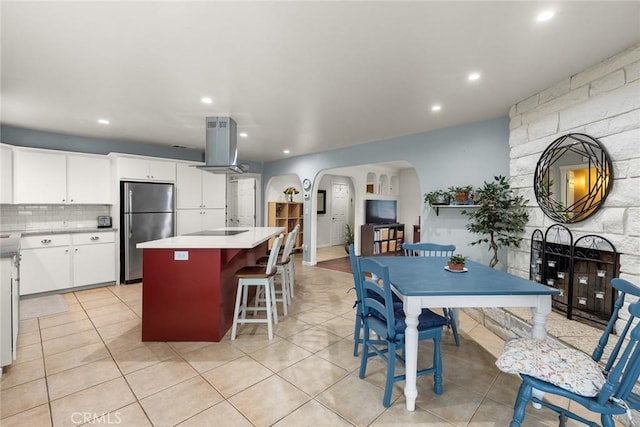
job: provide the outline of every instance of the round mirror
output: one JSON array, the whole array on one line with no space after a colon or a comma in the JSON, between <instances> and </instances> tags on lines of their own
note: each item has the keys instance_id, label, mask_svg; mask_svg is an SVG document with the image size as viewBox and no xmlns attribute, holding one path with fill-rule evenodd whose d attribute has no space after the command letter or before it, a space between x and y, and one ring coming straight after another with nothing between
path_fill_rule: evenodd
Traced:
<instances>
[{"instance_id":1,"label":"round mirror","mask_svg":"<svg viewBox=\"0 0 640 427\"><path fill-rule=\"evenodd\" d=\"M545 214L552 219L561 223L574 223L584 220L596 212L604 202L613 182L612 166L611 161L604 148L598 140L587 135L575 133L562 136L554 141L542 154L537 164L534 177L534 189L537 202Z\"/></svg>"}]
</instances>

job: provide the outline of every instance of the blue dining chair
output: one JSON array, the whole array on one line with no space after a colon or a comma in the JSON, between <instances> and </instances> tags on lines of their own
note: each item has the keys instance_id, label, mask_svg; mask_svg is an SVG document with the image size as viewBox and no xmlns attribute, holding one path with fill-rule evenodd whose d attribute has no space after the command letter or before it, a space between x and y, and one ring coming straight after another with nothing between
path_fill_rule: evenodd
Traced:
<instances>
[{"instance_id":1,"label":"blue dining chair","mask_svg":"<svg viewBox=\"0 0 640 427\"><path fill-rule=\"evenodd\" d=\"M629 305L629 317L620 331L616 331L617 338L605 365L599 364L616 323L621 320L619 316L627 294L635 296L634 301L640 296L640 287L623 279L615 278L611 283L618 293L610 319L592 355L588 356L580 351L530 339L519 339L508 342L502 355L498 358L496 365L505 372L518 373L522 380L515 403L513 418L509 427L521 427L525 417L525 409L529 401L540 404L558 413L560 420L560 426L566 426L566 419L573 419L592 427L599 427L597 423L590 421L571 411L531 395L534 388L543 392L565 397L581 405L589 411L599 414L602 427L614 427L613 415L624 415L629 410L640 410L640 395L632 391L640 375L640 325L635 321L640 315L640 302L635 302Z\"/></svg>"},{"instance_id":2,"label":"blue dining chair","mask_svg":"<svg viewBox=\"0 0 640 427\"><path fill-rule=\"evenodd\" d=\"M446 245L423 242L417 243L404 243L402 247L405 256L415 256L438 257L449 257L453 255L456 248L456 245ZM456 346L460 345L457 323L454 317L452 308L445 308L443 310L444 315L447 320L447 326L451 329Z\"/></svg>"},{"instance_id":3,"label":"blue dining chair","mask_svg":"<svg viewBox=\"0 0 640 427\"><path fill-rule=\"evenodd\" d=\"M362 258L357 261L359 267L355 286L360 287L362 297L363 335L363 350L359 374L360 378L364 378L366 374L367 363L370 357L378 356L387 363L387 372L383 404L386 408L390 406L393 383L405 380L405 375L395 375L396 357L404 363L404 358L396 352L404 354L406 321L402 306L393 303L391 286L388 268L373 259ZM440 348L442 329L446 323L446 319L428 309L424 309L419 317L418 332L418 340L433 340L434 346L432 366L418 371L417 376L434 374L434 390L436 394L442 394L442 362ZM370 330L376 334L377 339L371 339ZM377 277L375 281L370 277Z\"/></svg>"},{"instance_id":4,"label":"blue dining chair","mask_svg":"<svg viewBox=\"0 0 640 427\"><path fill-rule=\"evenodd\" d=\"M356 300L354 304L356 311L354 331L354 349L353 353L354 357L357 357L359 352L359 345L362 344L363 340L360 335L362 328L364 315L362 311L362 292L357 283L358 271L359 268L358 263L358 259L355 254L353 244L350 244L348 250L350 259L352 275L354 279L354 287L356 294ZM399 307L402 308L402 302L398 296L392 293L392 299L394 304L400 304Z\"/></svg>"}]
</instances>

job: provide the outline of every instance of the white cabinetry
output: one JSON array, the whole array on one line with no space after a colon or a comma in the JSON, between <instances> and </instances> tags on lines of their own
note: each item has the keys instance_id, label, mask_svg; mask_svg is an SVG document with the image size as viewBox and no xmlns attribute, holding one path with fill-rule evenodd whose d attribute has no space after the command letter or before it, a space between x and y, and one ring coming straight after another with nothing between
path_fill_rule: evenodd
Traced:
<instances>
[{"instance_id":1,"label":"white cabinetry","mask_svg":"<svg viewBox=\"0 0 640 427\"><path fill-rule=\"evenodd\" d=\"M224 209L226 204L226 175L207 172L185 164L178 164L176 185L177 189L177 209L184 209L219 208Z\"/></svg>"},{"instance_id":2,"label":"white cabinetry","mask_svg":"<svg viewBox=\"0 0 640 427\"><path fill-rule=\"evenodd\" d=\"M14 195L13 202L17 204L31 203L38 204L111 204L111 173L110 160L105 156L73 155L44 150L31 150L21 149L14 151Z\"/></svg>"},{"instance_id":3,"label":"white cabinetry","mask_svg":"<svg viewBox=\"0 0 640 427\"><path fill-rule=\"evenodd\" d=\"M225 225L225 213L224 209L202 209L198 210L192 209L177 209L177 234L180 235L206 230L224 227Z\"/></svg>"},{"instance_id":4,"label":"white cabinetry","mask_svg":"<svg viewBox=\"0 0 640 427\"><path fill-rule=\"evenodd\" d=\"M113 232L106 232L102 233L84 233L72 235L73 255L73 286L82 286L115 281L115 236Z\"/></svg>"},{"instance_id":5,"label":"white cabinetry","mask_svg":"<svg viewBox=\"0 0 640 427\"><path fill-rule=\"evenodd\" d=\"M21 295L26 295L74 287L111 282L115 282L115 237L113 232L96 232L94 233L62 234L35 236L27 236L22 239L22 264Z\"/></svg>"},{"instance_id":6,"label":"white cabinetry","mask_svg":"<svg viewBox=\"0 0 640 427\"><path fill-rule=\"evenodd\" d=\"M175 182L176 178L176 168L174 162L130 157L118 157L117 160L118 179L147 180Z\"/></svg>"},{"instance_id":7,"label":"white cabinetry","mask_svg":"<svg viewBox=\"0 0 640 427\"><path fill-rule=\"evenodd\" d=\"M19 253L13 256L0 258L0 376L2 367L10 364L16 359L17 339L19 323Z\"/></svg>"},{"instance_id":8,"label":"white cabinetry","mask_svg":"<svg viewBox=\"0 0 640 427\"><path fill-rule=\"evenodd\" d=\"M22 238L21 247L22 260L21 265L21 286L20 291L21 295L25 295L56 290L71 287L71 271L70 234L57 234L55 235L29 236Z\"/></svg>"},{"instance_id":9,"label":"white cabinetry","mask_svg":"<svg viewBox=\"0 0 640 427\"><path fill-rule=\"evenodd\" d=\"M225 226L226 186L226 174L214 174L202 171L186 164L178 164L176 181L177 203L177 234L181 235Z\"/></svg>"},{"instance_id":10,"label":"white cabinetry","mask_svg":"<svg viewBox=\"0 0 640 427\"><path fill-rule=\"evenodd\" d=\"M12 149L6 146L0 146L0 204L8 204L13 203L13 168Z\"/></svg>"}]
</instances>

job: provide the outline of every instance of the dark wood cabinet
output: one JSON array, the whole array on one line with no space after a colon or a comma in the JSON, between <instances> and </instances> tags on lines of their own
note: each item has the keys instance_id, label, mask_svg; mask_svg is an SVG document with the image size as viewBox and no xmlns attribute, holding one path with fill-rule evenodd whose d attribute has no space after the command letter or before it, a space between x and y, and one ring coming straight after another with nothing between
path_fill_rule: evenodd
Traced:
<instances>
[{"instance_id":1,"label":"dark wood cabinet","mask_svg":"<svg viewBox=\"0 0 640 427\"><path fill-rule=\"evenodd\" d=\"M361 226L361 248L360 252L362 256L385 255L394 255L402 251L402 244L404 241L404 224L385 224L381 225L365 225Z\"/></svg>"}]
</instances>

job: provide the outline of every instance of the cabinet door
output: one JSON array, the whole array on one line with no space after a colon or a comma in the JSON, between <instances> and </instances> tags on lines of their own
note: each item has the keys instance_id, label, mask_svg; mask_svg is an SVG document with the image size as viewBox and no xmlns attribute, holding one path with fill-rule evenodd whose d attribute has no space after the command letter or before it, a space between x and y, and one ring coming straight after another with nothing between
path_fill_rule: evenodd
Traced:
<instances>
[{"instance_id":1,"label":"cabinet door","mask_svg":"<svg viewBox=\"0 0 640 427\"><path fill-rule=\"evenodd\" d=\"M225 227L225 209L204 209L202 216L202 230L208 230L218 228Z\"/></svg>"},{"instance_id":2,"label":"cabinet door","mask_svg":"<svg viewBox=\"0 0 640 427\"><path fill-rule=\"evenodd\" d=\"M176 182L177 204L177 209L197 209L202 207L202 171L190 166L183 164L177 164L176 173Z\"/></svg>"},{"instance_id":3,"label":"cabinet door","mask_svg":"<svg viewBox=\"0 0 640 427\"><path fill-rule=\"evenodd\" d=\"M73 278L74 286L80 286L110 282L115 282L115 243L102 243L98 244L79 245L74 247L73 260Z\"/></svg>"},{"instance_id":4,"label":"cabinet door","mask_svg":"<svg viewBox=\"0 0 640 427\"><path fill-rule=\"evenodd\" d=\"M122 157L117 159L117 164L118 178L129 179L138 179L145 180L149 179L149 166L148 161L144 159Z\"/></svg>"},{"instance_id":5,"label":"cabinet door","mask_svg":"<svg viewBox=\"0 0 640 427\"><path fill-rule=\"evenodd\" d=\"M20 294L26 295L71 287L71 256L68 245L59 247L31 249L21 249Z\"/></svg>"},{"instance_id":6,"label":"cabinet door","mask_svg":"<svg viewBox=\"0 0 640 427\"><path fill-rule=\"evenodd\" d=\"M25 151L15 150L14 155L14 203L19 204L27 203L48 204L54 204L67 203L66 188L66 155L45 152Z\"/></svg>"},{"instance_id":7,"label":"cabinet door","mask_svg":"<svg viewBox=\"0 0 640 427\"><path fill-rule=\"evenodd\" d=\"M0 204L8 204L13 203L13 168L12 151L10 148L2 146L0 149Z\"/></svg>"},{"instance_id":8,"label":"cabinet door","mask_svg":"<svg viewBox=\"0 0 640 427\"><path fill-rule=\"evenodd\" d=\"M182 235L200 231L202 231L202 210L186 209L177 209L177 234Z\"/></svg>"},{"instance_id":9,"label":"cabinet door","mask_svg":"<svg viewBox=\"0 0 640 427\"><path fill-rule=\"evenodd\" d=\"M202 201L203 207L210 208L226 208L226 174L215 174L204 171L202 172Z\"/></svg>"},{"instance_id":10,"label":"cabinet door","mask_svg":"<svg viewBox=\"0 0 640 427\"><path fill-rule=\"evenodd\" d=\"M77 156L69 155L67 159L68 199L69 203L86 204L111 204L111 166L109 158L99 157Z\"/></svg>"},{"instance_id":11,"label":"cabinet door","mask_svg":"<svg viewBox=\"0 0 640 427\"><path fill-rule=\"evenodd\" d=\"M176 164L173 162L158 161L154 160L148 160L149 170L149 178L155 180L175 182L176 178Z\"/></svg>"}]
</instances>

